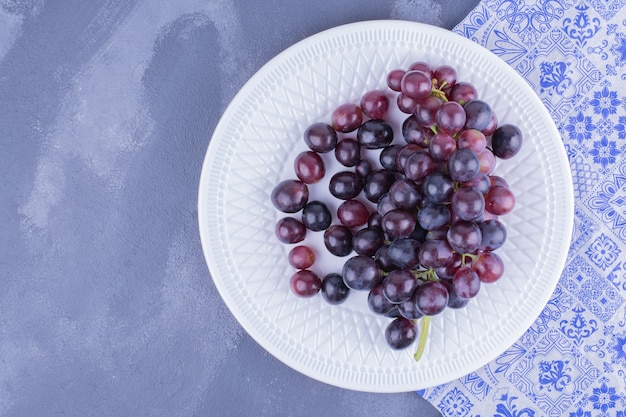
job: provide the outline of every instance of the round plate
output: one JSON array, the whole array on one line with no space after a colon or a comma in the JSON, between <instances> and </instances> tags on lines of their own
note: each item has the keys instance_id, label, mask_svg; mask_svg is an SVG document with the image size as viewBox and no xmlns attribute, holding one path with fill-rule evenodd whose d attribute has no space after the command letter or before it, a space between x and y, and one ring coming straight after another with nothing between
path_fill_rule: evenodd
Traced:
<instances>
[{"instance_id":1,"label":"round plate","mask_svg":"<svg viewBox=\"0 0 626 417\"><path fill-rule=\"evenodd\" d=\"M199 189L199 226L203 248L213 280L228 307L247 332L270 353L294 369L317 380L348 389L373 392L400 392L426 388L458 378L488 363L514 343L536 319L556 286L568 251L573 221L573 188L567 159L556 127L542 103L525 81L499 58L477 44L441 28L405 21L367 21L336 27L303 40L275 57L251 78L232 101L214 131L203 166ZM508 232L507 243L497 251L505 261L506 273L497 283L483 285L478 296L463 310L448 309L433 318L424 356L418 363L413 360L413 348L395 352L386 345L383 332L391 319L376 316L367 309L367 292L353 292L344 305L329 306L320 295L305 300L290 293L289 278L294 271L286 260L290 246L279 243L274 234L274 225L284 214L277 211L270 201L270 192L281 179L294 178L293 161L296 154L307 149L301 136L308 125L320 121L329 122L332 109L345 102L358 103L364 91L386 88L385 77L391 69L403 68L420 59L433 65L448 64L457 68L458 80L474 83L481 98L492 105L500 122L519 125L526 139L522 150L514 159L499 162L495 172L507 179L518 200L514 212L502 217ZM323 155L327 168L326 182L311 186L311 199L323 199L334 209L338 204L327 191L329 171L338 169L331 153ZM320 251L313 270L321 275L339 271L347 258L338 258ZM306 243L323 249L321 232L309 232ZM407 116L395 111L388 118L397 127ZM396 130L396 143L402 143L401 133Z\"/></svg>"}]
</instances>

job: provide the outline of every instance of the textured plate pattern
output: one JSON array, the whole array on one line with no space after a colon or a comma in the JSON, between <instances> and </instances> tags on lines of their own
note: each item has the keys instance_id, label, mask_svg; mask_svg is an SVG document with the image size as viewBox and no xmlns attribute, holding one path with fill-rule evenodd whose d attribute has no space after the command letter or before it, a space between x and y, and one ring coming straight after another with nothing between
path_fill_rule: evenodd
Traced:
<instances>
[{"instance_id":1,"label":"textured plate pattern","mask_svg":"<svg viewBox=\"0 0 626 417\"><path fill-rule=\"evenodd\" d=\"M230 104L214 133L205 160L199 188L199 217L201 238L212 277L229 308L252 337L277 358L306 375L344 388L378 392L394 392L420 389L452 380L486 364L514 342L537 317L555 286L567 254L573 220L573 190L567 161L557 130L539 99L518 75L488 51L451 32L423 24L397 21L376 21L346 25L313 36L284 51L255 74ZM287 261L288 246L278 244L274 236L274 223L282 216L272 206L269 195L276 183L285 178L294 178L292 162L296 154L306 149L301 136L305 128L315 121L328 121L332 109L343 102L357 102L364 91L385 87L385 76L392 68L405 68L415 60L456 66L460 80L474 82L483 98L493 106L500 121L517 124L525 134L526 142L520 155L499 165L496 172L506 177L517 196L516 210L504 218L510 238L500 252L507 266L506 274L498 283L483 286L479 295L465 310L445 312L434 319L425 355L419 363L413 362L411 349L395 353L386 346L383 334L389 319L375 317L368 311L365 292L355 294L342 306L329 306L319 296L306 300L296 298L289 290L288 279L293 272ZM320 252L315 270L321 274L339 272L344 260ZM326 193L326 181L311 187L311 198L319 198L336 205ZM309 233L308 243L321 246L321 234ZM390 116L398 126L405 116L396 111ZM336 169L329 155L323 155L329 171Z\"/></svg>"}]
</instances>

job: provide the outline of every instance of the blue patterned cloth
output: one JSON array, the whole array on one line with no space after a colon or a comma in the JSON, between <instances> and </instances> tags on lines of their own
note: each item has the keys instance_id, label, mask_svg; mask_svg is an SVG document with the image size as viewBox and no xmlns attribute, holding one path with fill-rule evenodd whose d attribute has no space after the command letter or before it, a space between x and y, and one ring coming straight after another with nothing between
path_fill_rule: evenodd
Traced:
<instances>
[{"instance_id":1,"label":"blue patterned cloth","mask_svg":"<svg viewBox=\"0 0 626 417\"><path fill-rule=\"evenodd\" d=\"M543 101L557 125L567 152L573 178L575 198L575 226L567 262L555 292L537 320L515 344L486 366L456 381L419 392L447 417L477 416L510 417L593 417L597 416L626 417L626 0L588 0L576 1L534 0L485 0L456 27L454 31L486 47L504 60L526 79Z\"/></svg>"}]
</instances>

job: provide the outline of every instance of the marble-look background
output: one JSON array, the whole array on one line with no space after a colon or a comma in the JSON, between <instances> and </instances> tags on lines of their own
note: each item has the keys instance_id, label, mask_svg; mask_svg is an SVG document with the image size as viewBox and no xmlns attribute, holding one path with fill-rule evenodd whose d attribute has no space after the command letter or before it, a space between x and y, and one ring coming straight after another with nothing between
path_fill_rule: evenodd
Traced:
<instances>
[{"instance_id":1,"label":"marble-look background","mask_svg":"<svg viewBox=\"0 0 626 417\"><path fill-rule=\"evenodd\" d=\"M219 297L204 261L197 228L197 189L201 163L214 127L230 99L255 71L285 48L314 33L341 24L360 20L393 18L418 21L451 28L471 10L478 0L362 0L313 2L233 0L0 0L0 299L0 416L371 416L433 416L440 415L415 393L377 395L354 392L327 386L295 372L262 350L239 326Z\"/></svg>"}]
</instances>

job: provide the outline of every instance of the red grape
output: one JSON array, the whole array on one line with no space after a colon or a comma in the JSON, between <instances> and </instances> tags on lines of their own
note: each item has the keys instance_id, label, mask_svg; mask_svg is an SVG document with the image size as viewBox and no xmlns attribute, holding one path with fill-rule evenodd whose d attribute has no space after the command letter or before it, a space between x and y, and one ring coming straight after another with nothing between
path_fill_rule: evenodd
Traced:
<instances>
[{"instance_id":1,"label":"red grape","mask_svg":"<svg viewBox=\"0 0 626 417\"><path fill-rule=\"evenodd\" d=\"M300 270L293 274L290 279L290 288L295 295L305 298L312 297L320 291L322 282L319 277L314 273L308 270Z\"/></svg>"},{"instance_id":2,"label":"red grape","mask_svg":"<svg viewBox=\"0 0 626 417\"><path fill-rule=\"evenodd\" d=\"M293 243L297 243L303 241L306 235L306 227L299 221L291 217L286 217L281 219L276 223L275 228L275 233L278 238L281 242L290 244Z\"/></svg>"},{"instance_id":3,"label":"red grape","mask_svg":"<svg viewBox=\"0 0 626 417\"><path fill-rule=\"evenodd\" d=\"M492 186L485 196L485 209L489 212L496 215L503 215L508 213L515 207L515 197L511 190L502 186Z\"/></svg>"},{"instance_id":4,"label":"red grape","mask_svg":"<svg viewBox=\"0 0 626 417\"><path fill-rule=\"evenodd\" d=\"M433 70L432 77L436 82L436 86L441 88L443 85L451 87L456 83L457 74L455 69L449 65L440 65Z\"/></svg>"},{"instance_id":5,"label":"red grape","mask_svg":"<svg viewBox=\"0 0 626 417\"><path fill-rule=\"evenodd\" d=\"M492 283L500 279L504 272L504 264L501 258L494 252L483 252L478 255L471 265L472 269L476 270L481 282L488 283Z\"/></svg>"},{"instance_id":6,"label":"red grape","mask_svg":"<svg viewBox=\"0 0 626 417\"><path fill-rule=\"evenodd\" d=\"M396 69L389 72L386 81L389 88L394 91L399 92L401 91L401 81L404 76L406 71L400 69Z\"/></svg>"},{"instance_id":7,"label":"red grape","mask_svg":"<svg viewBox=\"0 0 626 417\"><path fill-rule=\"evenodd\" d=\"M450 101L441 105L441 106L437 111L435 115L438 131L451 134L455 134L461 130L466 124L466 113L463 107L458 102Z\"/></svg>"},{"instance_id":8,"label":"red grape","mask_svg":"<svg viewBox=\"0 0 626 417\"><path fill-rule=\"evenodd\" d=\"M354 228L366 224L370 214L368 208L361 202L357 200L347 200L340 204L337 210L337 215L340 222L347 227Z\"/></svg>"},{"instance_id":9,"label":"red grape","mask_svg":"<svg viewBox=\"0 0 626 417\"><path fill-rule=\"evenodd\" d=\"M334 110L331 116L331 124L334 130L344 133L350 132L355 130L362 124L363 118L363 114L361 108L355 104L351 103L347 103L342 105L341 105Z\"/></svg>"},{"instance_id":10,"label":"red grape","mask_svg":"<svg viewBox=\"0 0 626 417\"><path fill-rule=\"evenodd\" d=\"M292 248L288 256L290 265L298 269L308 269L314 264L315 260L315 253L307 246L302 245Z\"/></svg>"},{"instance_id":11,"label":"red grape","mask_svg":"<svg viewBox=\"0 0 626 417\"><path fill-rule=\"evenodd\" d=\"M294 169L297 177L305 184L312 184L320 181L325 176L325 167L322 159L318 153L311 151L305 151L297 155L294 161Z\"/></svg>"},{"instance_id":12,"label":"red grape","mask_svg":"<svg viewBox=\"0 0 626 417\"><path fill-rule=\"evenodd\" d=\"M469 299L475 297L478 293L480 289L480 285L481 281L476 271L468 266L462 266L455 272L453 279L453 287L454 291L460 298Z\"/></svg>"},{"instance_id":13,"label":"red grape","mask_svg":"<svg viewBox=\"0 0 626 417\"><path fill-rule=\"evenodd\" d=\"M429 76L423 72L418 70L414 70L406 72L401 81L401 92L406 96L415 99L420 99L426 97L431 93L432 87L431 80Z\"/></svg>"},{"instance_id":14,"label":"red grape","mask_svg":"<svg viewBox=\"0 0 626 417\"><path fill-rule=\"evenodd\" d=\"M478 154L486 148L487 142L485 135L481 131L474 129L467 129L462 131L459 135L457 139L457 145L459 149L469 149L476 154Z\"/></svg>"},{"instance_id":15,"label":"red grape","mask_svg":"<svg viewBox=\"0 0 626 417\"><path fill-rule=\"evenodd\" d=\"M449 296L447 288L439 282L429 281L418 287L416 291L416 303L418 308L424 315L431 316L437 315L443 311L447 305Z\"/></svg>"},{"instance_id":16,"label":"red grape","mask_svg":"<svg viewBox=\"0 0 626 417\"><path fill-rule=\"evenodd\" d=\"M373 90L364 94L361 99L360 104L363 113L368 117L374 119L383 119L389 107L389 100L384 91L380 90Z\"/></svg>"}]
</instances>

